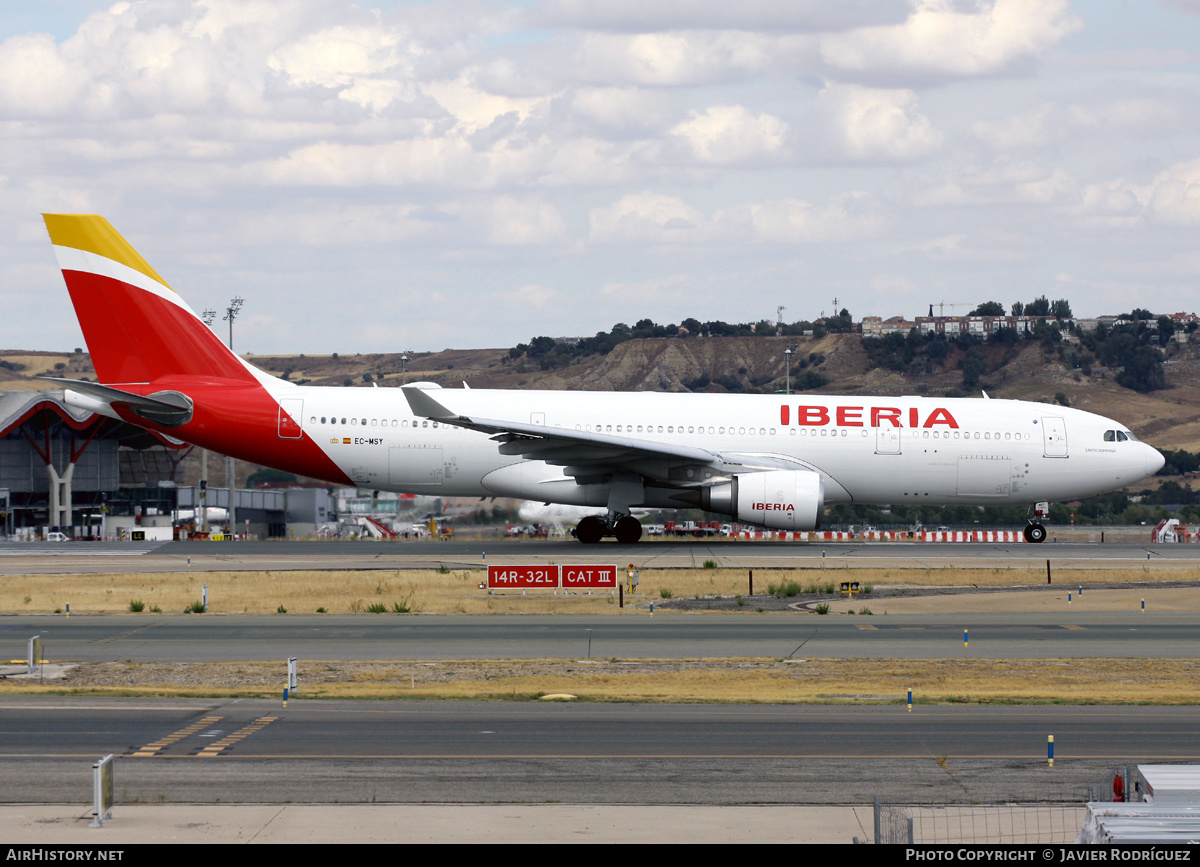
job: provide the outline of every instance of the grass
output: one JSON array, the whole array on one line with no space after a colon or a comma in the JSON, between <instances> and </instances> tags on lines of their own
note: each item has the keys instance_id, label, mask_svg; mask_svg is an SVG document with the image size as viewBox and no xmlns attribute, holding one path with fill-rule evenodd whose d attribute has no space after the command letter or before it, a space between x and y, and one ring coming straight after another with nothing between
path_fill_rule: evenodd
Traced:
<instances>
[{"instance_id":1,"label":"grass","mask_svg":"<svg viewBox=\"0 0 1200 867\"><path fill-rule=\"evenodd\" d=\"M290 611L342 614L366 612L368 602L384 603L392 610L393 600L420 614L476 614L489 613L637 615L652 599L743 598L753 607L746 568L641 569L641 592L625 595L625 608L619 608L609 593L559 595L500 591L490 596L477 588L482 570L387 570L194 572L57 575L52 583L32 576L0 576L0 613L49 613L70 603L72 613L129 614L128 601L141 601L153 613L201 610L197 600L203 584L209 584L209 612L223 614L273 614L281 604ZM756 592L800 596L833 596L840 581L857 581L872 592L870 605L879 615L931 610L929 599L892 597L891 588L915 586L1045 587L1045 568L1019 569L890 568L825 570L821 576L812 569L756 569ZM1145 584L1148 610L1200 613L1200 568L1157 568L1144 574L1141 563L1125 569L1055 569L1055 592L1024 593L1016 604L1030 611L1066 611L1066 591L1082 585L1133 581ZM1101 611L1137 607L1143 591L1096 588L1073 600L1070 611ZM973 594L940 597L936 608L968 612L993 610L1004 594ZM865 599L830 599L832 612L858 611ZM1191 587L1154 588L1157 581L1180 582ZM29 588L36 580L39 595L32 600Z\"/></svg>"},{"instance_id":2,"label":"grass","mask_svg":"<svg viewBox=\"0 0 1200 867\"><path fill-rule=\"evenodd\" d=\"M199 614L205 613L205 608L204 603L200 600L194 600L185 608L185 612Z\"/></svg>"},{"instance_id":3,"label":"grass","mask_svg":"<svg viewBox=\"0 0 1200 867\"><path fill-rule=\"evenodd\" d=\"M861 704L895 704L899 713L911 686L915 704L1129 704L1200 705L1200 660L1119 658L1055 660L972 659L937 660L879 659L864 667L859 659L806 659L802 662L775 659L593 660L586 668L571 660L474 660L362 662L310 662L301 667L304 698L533 700L540 694L567 692L591 702L655 702ZM96 663L73 670L64 681L30 682L0 681L0 694L89 694L94 695L276 697L279 678L278 662L210 663Z\"/></svg>"},{"instance_id":4,"label":"grass","mask_svg":"<svg viewBox=\"0 0 1200 867\"><path fill-rule=\"evenodd\" d=\"M141 600L131 600L128 606L128 610L132 613L141 613L145 608L145 603Z\"/></svg>"}]
</instances>

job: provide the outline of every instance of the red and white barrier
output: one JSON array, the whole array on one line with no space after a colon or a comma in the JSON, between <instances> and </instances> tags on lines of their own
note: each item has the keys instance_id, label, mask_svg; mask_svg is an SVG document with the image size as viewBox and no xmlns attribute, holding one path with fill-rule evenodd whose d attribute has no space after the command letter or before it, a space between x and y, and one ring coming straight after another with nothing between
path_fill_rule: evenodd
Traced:
<instances>
[{"instance_id":1,"label":"red and white barrier","mask_svg":"<svg viewBox=\"0 0 1200 867\"><path fill-rule=\"evenodd\" d=\"M737 532L732 538L750 541L776 540L781 541L897 541L952 542L968 543L973 542L1018 543L1025 541L1022 531L923 531L916 533L885 531L873 531L856 534L844 531L799 532L762 530Z\"/></svg>"},{"instance_id":2,"label":"red and white barrier","mask_svg":"<svg viewBox=\"0 0 1200 867\"><path fill-rule=\"evenodd\" d=\"M924 531L919 534L920 541L931 542L1024 542L1024 537L1022 531Z\"/></svg>"}]
</instances>

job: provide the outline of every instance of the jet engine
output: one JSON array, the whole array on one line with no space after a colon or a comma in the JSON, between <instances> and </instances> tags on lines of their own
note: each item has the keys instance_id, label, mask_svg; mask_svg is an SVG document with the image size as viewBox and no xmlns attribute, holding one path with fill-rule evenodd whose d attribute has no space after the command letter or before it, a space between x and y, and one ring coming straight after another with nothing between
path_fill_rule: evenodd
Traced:
<instances>
[{"instance_id":1,"label":"jet engine","mask_svg":"<svg viewBox=\"0 0 1200 867\"><path fill-rule=\"evenodd\" d=\"M739 521L755 524L774 529L797 531L815 530L820 527L824 503L824 485L821 473L810 471L769 471L735 476L728 482L701 489L701 509L733 516Z\"/></svg>"}]
</instances>

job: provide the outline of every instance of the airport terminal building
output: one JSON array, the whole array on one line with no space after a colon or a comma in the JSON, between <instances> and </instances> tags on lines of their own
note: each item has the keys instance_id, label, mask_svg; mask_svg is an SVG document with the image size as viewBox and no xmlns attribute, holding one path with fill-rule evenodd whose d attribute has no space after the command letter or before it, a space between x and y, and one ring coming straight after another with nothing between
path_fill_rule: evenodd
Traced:
<instances>
[{"instance_id":1,"label":"airport terminal building","mask_svg":"<svg viewBox=\"0 0 1200 867\"><path fill-rule=\"evenodd\" d=\"M139 527L171 527L180 509L195 507L196 488L180 488L180 462L195 447L123 422L65 405L62 390L40 392L0 391L0 537L15 539L45 538L47 533L60 531L73 538L128 537L128 530ZM297 499L296 515L289 515L285 491L237 490L233 496L237 531L251 533L261 538L286 536L288 522L310 525L316 521L315 500L310 517L304 507L313 497L311 493ZM209 506L228 508L230 496L226 489L208 491Z\"/></svg>"}]
</instances>

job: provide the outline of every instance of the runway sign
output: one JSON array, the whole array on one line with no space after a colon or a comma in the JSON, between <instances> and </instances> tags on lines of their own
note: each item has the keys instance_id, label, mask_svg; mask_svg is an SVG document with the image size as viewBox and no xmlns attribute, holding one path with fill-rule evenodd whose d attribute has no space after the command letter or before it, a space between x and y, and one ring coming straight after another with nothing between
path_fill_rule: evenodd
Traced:
<instances>
[{"instance_id":1,"label":"runway sign","mask_svg":"<svg viewBox=\"0 0 1200 867\"><path fill-rule=\"evenodd\" d=\"M617 582L617 567L613 565L569 565L561 567L561 586L567 589L615 589Z\"/></svg>"},{"instance_id":2,"label":"runway sign","mask_svg":"<svg viewBox=\"0 0 1200 867\"><path fill-rule=\"evenodd\" d=\"M488 566L488 589L522 589L527 588L556 589L559 584L559 567L542 565L506 566Z\"/></svg>"}]
</instances>

